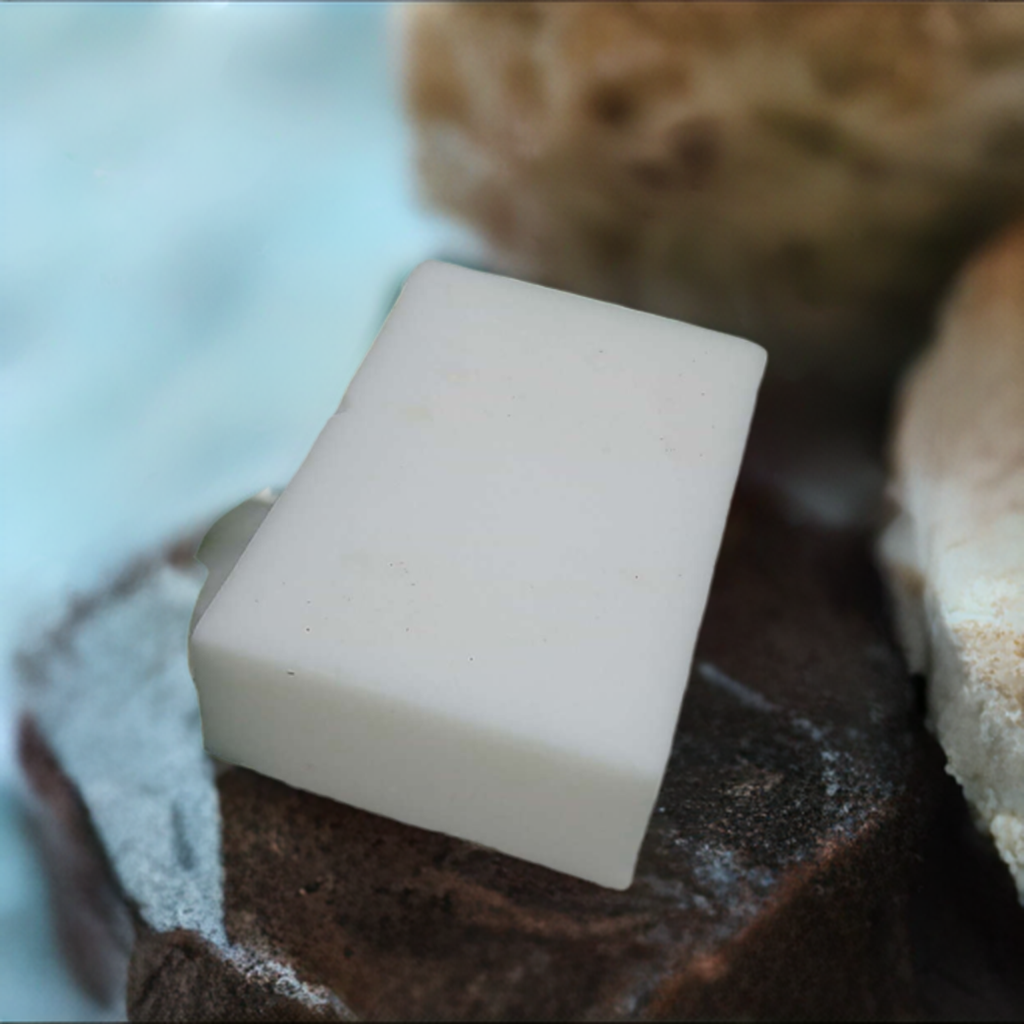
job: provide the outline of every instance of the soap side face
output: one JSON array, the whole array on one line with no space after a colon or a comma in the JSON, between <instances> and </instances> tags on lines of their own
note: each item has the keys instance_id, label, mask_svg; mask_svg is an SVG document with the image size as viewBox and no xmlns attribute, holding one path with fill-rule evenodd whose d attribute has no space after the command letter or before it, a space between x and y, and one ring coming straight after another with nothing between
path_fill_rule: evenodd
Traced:
<instances>
[{"instance_id":1,"label":"soap side face","mask_svg":"<svg viewBox=\"0 0 1024 1024\"><path fill-rule=\"evenodd\" d=\"M211 751L230 718L228 706L280 701L309 712L339 714L384 702L412 733L446 723L469 749L475 736L517 752L524 780L538 750L553 757L550 790L565 790L564 815L581 778L602 773L633 785L633 818L647 820L663 772L763 366L764 353L749 343L605 304L442 264L426 264L414 273L340 406L195 629L192 657ZM417 824L512 850L473 834L470 814L463 830L439 824L436 810L417 820L379 806L370 791L355 796L357 765L337 762L334 773L285 780ZM220 755L285 778L274 756L261 765L269 734L246 752L243 729ZM274 727L275 715L265 709L267 728L282 742L300 743L306 726ZM207 711L228 676L235 678L219 716ZM266 666L275 685L248 683L255 666ZM622 825L636 851L644 829ZM436 759L419 766L425 777L442 769Z\"/></svg>"},{"instance_id":2,"label":"soap side face","mask_svg":"<svg viewBox=\"0 0 1024 1024\"><path fill-rule=\"evenodd\" d=\"M209 682L199 690L206 749L221 760L246 766L296 786L400 821L478 843L614 889L627 889L661 779L633 775L615 766L473 726L388 699L365 688L349 688L335 678L305 676L299 694L294 679L278 665L201 643L193 652L195 671Z\"/></svg>"}]
</instances>

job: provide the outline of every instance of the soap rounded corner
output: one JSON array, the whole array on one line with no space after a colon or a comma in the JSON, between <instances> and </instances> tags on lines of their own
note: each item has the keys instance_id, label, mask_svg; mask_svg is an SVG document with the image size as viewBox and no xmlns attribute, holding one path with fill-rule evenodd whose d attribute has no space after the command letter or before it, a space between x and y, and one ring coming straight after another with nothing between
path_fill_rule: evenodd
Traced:
<instances>
[{"instance_id":1,"label":"soap rounded corner","mask_svg":"<svg viewBox=\"0 0 1024 1024\"><path fill-rule=\"evenodd\" d=\"M756 341L749 338L741 338L746 344L755 350L755 351L760 357L763 364L767 363L769 355L767 348L759 342Z\"/></svg>"},{"instance_id":2,"label":"soap rounded corner","mask_svg":"<svg viewBox=\"0 0 1024 1024\"><path fill-rule=\"evenodd\" d=\"M602 881L598 883L601 887L612 891L621 892L626 892L632 887L636 879L636 871L634 866L626 875L617 875L613 878Z\"/></svg>"},{"instance_id":3,"label":"soap rounded corner","mask_svg":"<svg viewBox=\"0 0 1024 1024\"><path fill-rule=\"evenodd\" d=\"M412 285L418 285L421 280L434 278L439 274L448 273L454 265L441 260L432 258L421 262L414 267L407 276L403 290Z\"/></svg>"},{"instance_id":4,"label":"soap rounded corner","mask_svg":"<svg viewBox=\"0 0 1024 1024\"><path fill-rule=\"evenodd\" d=\"M748 339L743 339L749 347L750 346L755 350L755 354L758 359L758 369L762 375L766 370L769 359L769 354L767 348L759 343Z\"/></svg>"},{"instance_id":5,"label":"soap rounded corner","mask_svg":"<svg viewBox=\"0 0 1024 1024\"><path fill-rule=\"evenodd\" d=\"M756 368L759 376L763 376L769 359L768 349L760 343L749 338L736 335L726 335L734 342L739 344L743 352L747 352L752 361L756 363Z\"/></svg>"}]
</instances>

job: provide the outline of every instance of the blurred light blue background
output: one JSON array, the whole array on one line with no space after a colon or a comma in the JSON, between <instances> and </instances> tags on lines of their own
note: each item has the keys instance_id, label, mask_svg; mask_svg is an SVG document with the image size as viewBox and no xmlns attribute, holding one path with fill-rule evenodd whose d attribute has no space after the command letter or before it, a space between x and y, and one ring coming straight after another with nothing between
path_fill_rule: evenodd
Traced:
<instances>
[{"instance_id":1,"label":"blurred light blue background","mask_svg":"<svg viewBox=\"0 0 1024 1024\"><path fill-rule=\"evenodd\" d=\"M391 9L381 4L177 4L166 5L0 5L0 480L0 956L0 1019L104 1019L119 1011L91 1006L69 981L54 948L42 877L21 823L11 737L14 695L8 662L13 645L53 616L69 592L92 585L131 556L291 475L335 406L406 273L431 256L474 259L470 241L416 207L407 132L402 123Z\"/></svg>"}]
</instances>

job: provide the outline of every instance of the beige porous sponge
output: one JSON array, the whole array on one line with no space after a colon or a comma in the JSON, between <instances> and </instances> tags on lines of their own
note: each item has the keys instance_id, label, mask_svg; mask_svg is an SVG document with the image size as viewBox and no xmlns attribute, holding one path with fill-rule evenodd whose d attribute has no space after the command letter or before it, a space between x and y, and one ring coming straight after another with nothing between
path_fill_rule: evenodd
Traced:
<instances>
[{"instance_id":1,"label":"beige porous sponge","mask_svg":"<svg viewBox=\"0 0 1024 1024\"><path fill-rule=\"evenodd\" d=\"M944 314L936 342L911 370L902 392L894 436L891 496L898 512L882 538L881 552L894 596L900 634L913 668L928 675L930 723L947 753L948 769L960 782L981 826L990 832L1024 899L1024 227L1021 223L969 264Z\"/></svg>"},{"instance_id":2,"label":"beige porous sponge","mask_svg":"<svg viewBox=\"0 0 1024 1024\"><path fill-rule=\"evenodd\" d=\"M486 240L495 269L623 304L712 326L850 369L891 364L924 330L933 302L972 247L1024 206L1024 5L444 3L405 5L397 14L406 100L414 128L420 183L426 201L470 223Z\"/></svg>"}]
</instances>

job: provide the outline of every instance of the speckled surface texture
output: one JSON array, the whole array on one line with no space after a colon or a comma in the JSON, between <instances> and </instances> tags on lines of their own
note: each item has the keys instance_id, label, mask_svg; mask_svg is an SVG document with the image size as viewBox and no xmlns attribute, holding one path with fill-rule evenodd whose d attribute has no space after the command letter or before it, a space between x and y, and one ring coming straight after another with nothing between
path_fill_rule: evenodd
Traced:
<instances>
[{"instance_id":1,"label":"speckled surface texture","mask_svg":"<svg viewBox=\"0 0 1024 1024\"><path fill-rule=\"evenodd\" d=\"M182 662L189 614L201 577L188 561L188 546L139 566L71 611L62 624L25 649L21 662L26 707L93 823L95 840L130 908L136 936L128 978L128 1008L133 1019L346 1019L599 1019L672 1017L913 1017L934 1015L926 989L962 985L935 930L921 924L921 860L943 788L942 766L922 731L915 690L889 637L882 598L869 558L883 403L820 392L804 383L771 379L766 386L725 539L670 765L632 888L621 894L304 793L239 768L217 773L202 759L191 684ZM202 809L219 799L219 831ZM48 805L45 788L35 784L41 815ZM167 745L183 748L169 768ZM1020 1007L1008 988L1001 1006ZM1001 970L979 954L993 978ZM113 701L124 710L100 715Z\"/></svg>"}]
</instances>

